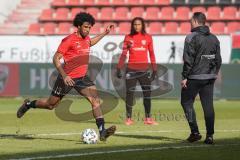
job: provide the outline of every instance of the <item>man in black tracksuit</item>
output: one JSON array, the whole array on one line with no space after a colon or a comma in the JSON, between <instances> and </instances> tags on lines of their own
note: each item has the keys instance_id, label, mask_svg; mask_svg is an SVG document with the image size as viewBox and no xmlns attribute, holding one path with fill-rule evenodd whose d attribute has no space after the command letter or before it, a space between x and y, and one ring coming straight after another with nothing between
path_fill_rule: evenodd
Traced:
<instances>
[{"instance_id":1,"label":"man in black tracksuit","mask_svg":"<svg viewBox=\"0 0 240 160\"><path fill-rule=\"evenodd\" d=\"M209 27L205 25L206 17L203 13L199 12L195 12L191 19L192 33L186 36L184 47L184 51L183 56L184 63L182 75L182 79L181 86L182 84L181 97L181 104L183 108L191 130L191 133L187 140L190 142L199 141L202 137L199 132L195 112L193 106L194 100L198 93L199 93L200 98L204 113L206 127L207 133L204 143L209 144L213 144L214 124L213 93L214 83L221 65L220 45L219 41L216 36L210 33Z\"/></svg>"}]
</instances>

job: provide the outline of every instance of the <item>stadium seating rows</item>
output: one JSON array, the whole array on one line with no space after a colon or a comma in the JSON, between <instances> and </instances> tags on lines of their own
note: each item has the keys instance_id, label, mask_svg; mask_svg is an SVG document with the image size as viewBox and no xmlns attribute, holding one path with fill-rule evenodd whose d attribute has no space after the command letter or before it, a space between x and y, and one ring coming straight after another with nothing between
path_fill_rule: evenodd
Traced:
<instances>
[{"instance_id":1,"label":"stadium seating rows","mask_svg":"<svg viewBox=\"0 0 240 160\"><path fill-rule=\"evenodd\" d=\"M68 34L74 31L74 27L70 23L66 22L59 23L59 24L51 22L47 22L49 23L38 24L40 23L35 23L30 25L29 27L28 34L34 35L57 34ZM190 32L190 23L188 22L176 23L178 22L167 22L163 23L159 22L149 22L147 25L147 31L152 34L186 34ZM240 30L240 22L229 22L225 24L224 22L213 22L211 25L211 31L216 34L223 34L232 33L238 30ZM130 23L126 22L121 22L119 23L111 23L116 26L115 30L110 33L112 34L124 34L129 33L130 29ZM91 31L92 34L97 34L102 31L104 30L104 28L111 22L107 22L103 23L97 22L93 27Z\"/></svg>"},{"instance_id":2,"label":"stadium seating rows","mask_svg":"<svg viewBox=\"0 0 240 160\"><path fill-rule=\"evenodd\" d=\"M233 6L227 6L222 9L218 6L211 6L207 8L201 7L195 7L191 8L186 6L180 6L175 8L170 6L164 7L146 7L148 8L140 7L119 7L115 8L111 7L104 7L100 8L96 7L78 8L63 8L65 7L54 9L47 9L43 10L39 20L42 21L71 21L77 13L81 11L85 11L91 13L97 20L102 21L110 20L119 21L123 20L128 21L134 17L139 16L143 17L147 20L160 20L183 21L188 21L191 16L193 12L200 11L206 13L208 20L213 21L223 20L227 21L232 20L240 20L240 12L237 7Z\"/></svg>"},{"instance_id":3,"label":"stadium seating rows","mask_svg":"<svg viewBox=\"0 0 240 160\"><path fill-rule=\"evenodd\" d=\"M194 12L200 11L206 13L208 19L211 25L211 31L217 34L226 34L234 32L240 29L240 14L237 6L228 5L224 6L219 6L213 5L221 2L221 4L230 4L237 1L228 0L224 1L206 0L180 0L176 1L164 0L53 0L51 8L43 10L41 15L39 18L39 24L33 24L29 26L28 34L66 34L71 33L74 29L70 23L78 12L85 11L92 14L96 18L97 22L92 29L92 34L96 34L103 30L108 23L115 23L116 29L110 34L125 34L129 32L130 25L129 23L132 18L138 16L145 18L147 21L147 29L150 34L187 34L190 30L189 19ZM180 6L168 5L170 6L163 6L170 3L175 4L186 4ZM203 2L211 6L205 6L199 5ZM197 4L191 7L187 5L188 4ZM143 4L148 6L140 6ZM135 5L141 3L141 5Z\"/></svg>"},{"instance_id":4,"label":"stadium seating rows","mask_svg":"<svg viewBox=\"0 0 240 160\"><path fill-rule=\"evenodd\" d=\"M240 0L53 0L52 5L54 7L60 7L65 6L69 7L78 6L89 6L93 5L98 6L130 6L143 5L143 6L147 5L154 6L159 5L157 6L166 5L170 5L168 4L175 5L238 5L240 4Z\"/></svg>"},{"instance_id":5,"label":"stadium seating rows","mask_svg":"<svg viewBox=\"0 0 240 160\"><path fill-rule=\"evenodd\" d=\"M187 34L190 30L190 26L189 19L195 11L199 11L203 12L207 15L208 21L208 25L210 25L211 31L216 34L230 34L240 30L240 0L44 0L45 4L48 4L49 7L44 9L40 12L32 12L39 15L31 16L34 14L29 15L30 22L27 24L29 27L25 33L31 35L68 34L74 31L74 27L72 26L71 22L77 13L84 11L91 13L96 19L96 23L91 31L92 34L96 34L104 30L105 26L111 23L115 24L116 28L111 34L125 34L129 32L131 19L135 17L143 17L147 23L147 31L151 34ZM5 28L9 28L10 22L20 22L28 15L24 14L13 13L6 22L3 28L0 28L0 33L4 33ZM19 8L24 8L25 11L28 7L36 8L39 4L39 2L34 0L21 0L21 5ZM26 24L24 24L20 33L23 33L24 27ZM33 18L38 16L37 22ZM8 33L12 33L11 29Z\"/></svg>"}]
</instances>

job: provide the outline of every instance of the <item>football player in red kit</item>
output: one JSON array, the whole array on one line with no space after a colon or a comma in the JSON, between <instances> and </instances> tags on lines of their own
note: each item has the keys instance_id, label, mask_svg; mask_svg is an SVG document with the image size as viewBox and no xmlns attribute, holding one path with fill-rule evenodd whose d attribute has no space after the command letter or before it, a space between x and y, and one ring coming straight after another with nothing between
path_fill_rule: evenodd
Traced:
<instances>
[{"instance_id":1,"label":"football player in red kit","mask_svg":"<svg viewBox=\"0 0 240 160\"><path fill-rule=\"evenodd\" d=\"M112 126L106 130L103 124L105 124L104 120L100 106L100 100L98 96L96 86L89 78L86 74L88 69L89 59L90 47L94 45L110 32L112 26L108 26L104 32L100 34L93 38L89 38L89 34L91 27L95 24L95 20L89 13L82 12L77 14L73 22L73 26L77 27L77 31L69 35L63 39L56 52L53 58L53 62L55 66L59 73L58 77L52 90L51 95L47 98L40 99L31 101L27 99L24 102L17 112L17 117L20 118L30 109L33 108L50 109L50 110L54 109L64 96L73 88L81 95L83 96L91 103L93 115L96 120L96 124L99 130L100 134L100 140L104 141L115 132L117 126ZM59 60L63 58L64 60L64 64L63 67Z\"/></svg>"},{"instance_id":2,"label":"football player in red kit","mask_svg":"<svg viewBox=\"0 0 240 160\"><path fill-rule=\"evenodd\" d=\"M134 96L134 92L136 87L137 82L139 82L141 86L143 92L143 96L144 96L143 100L145 111L145 115L144 124L149 125L157 125L157 123L151 116L151 82L155 79L157 70L157 64L156 66L155 56L153 48L153 43L152 36L146 33L144 19L140 17L137 17L132 20L131 25L131 29L130 34L125 36L123 46L123 50L118 63L117 68L117 77L121 79L122 75L121 70L123 67L128 53L129 55L129 59L127 64L126 75L126 116L125 125L133 125L132 113L132 109ZM151 67L152 73L148 75L148 71ZM149 63L148 57L150 57L151 65Z\"/></svg>"}]
</instances>

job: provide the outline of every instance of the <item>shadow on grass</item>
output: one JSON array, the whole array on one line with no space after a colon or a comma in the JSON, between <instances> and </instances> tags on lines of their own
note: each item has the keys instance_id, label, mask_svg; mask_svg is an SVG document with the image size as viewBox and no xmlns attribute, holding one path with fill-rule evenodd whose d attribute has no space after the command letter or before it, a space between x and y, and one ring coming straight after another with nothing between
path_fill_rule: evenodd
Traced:
<instances>
[{"instance_id":1,"label":"shadow on grass","mask_svg":"<svg viewBox=\"0 0 240 160\"><path fill-rule=\"evenodd\" d=\"M180 139L176 139L167 137L157 137L147 136L131 135L132 137L137 138L165 140L171 140L174 142L161 143L144 144L124 145L118 145L110 146L106 144L102 143L95 145L87 145L83 144L81 145L76 143L79 147L72 149L56 149L45 151L38 152L9 154L1 155L0 158L5 160L7 159L33 157L59 156L54 160L76 160L81 159L94 160L92 159L101 160L107 160L136 159L140 160L159 159L166 159L170 160L174 159L183 159L188 160L195 159L199 160L206 159L212 159L227 160L229 159L234 160L238 160L240 155L240 138L223 139L219 139L215 140L215 145L209 145L203 144L203 140L195 143L191 143L183 142L185 143L178 142ZM63 157L70 154L74 154L68 157ZM42 158L45 159L55 159L53 158ZM4 137L12 137L11 135ZM47 140L49 138L42 138ZM115 135L118 136L122 136L122 135ZM177 142L173 141L177 140ZM126 136L130 135L123 135ZM111 141L111 139L108 140Z\"/></svg>"},{"instance_id":2,"label":"shadow on grass","mask_svg":"<svg viewBox=\"0 0 240 160\"><path fill-rule=\"evenodd\" d=\"M27 140L31 140L36 139L31 136L26 134L19 135L17 134L0 134L0 139L14 139Z\"/></svg>"},{"instance_id":3,"label":"shadow on grass","mask_svg":"<svg viewBox=\"0 0 240 160\"><path fill-rule=\"evenodd\" d=\"M75 142L80 143L78 142L80 141L67 139L57 138L41 137L37 137L33 135L27 134L0 134L0 139L10 139L25 140L45 140L62 141Z\"/></svg>"},{"instance_id":4,"label":"shadow on grass","mask_svg":"<svg viewBox=\"0 0 240 160\"><path fill-rule=\"evenodd\" d=\"M182 141L183 141L182 139L172 138L160 136L156 136L142 135L136 134L138 135L128 134L116 134L113 136L128 138L142 139L149 140L156 140L171 141L176 141L174 142L179 141L177 142Z\"/></svg>"}]
</instances>

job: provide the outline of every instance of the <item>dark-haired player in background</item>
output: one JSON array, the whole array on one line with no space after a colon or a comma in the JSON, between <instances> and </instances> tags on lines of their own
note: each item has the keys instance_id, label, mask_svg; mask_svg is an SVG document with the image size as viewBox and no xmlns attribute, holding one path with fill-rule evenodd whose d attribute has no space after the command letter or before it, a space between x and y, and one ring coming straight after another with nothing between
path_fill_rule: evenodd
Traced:
<instances>
[{"instance_id":1,"label":"dark-haired player in background","mask_svg":"<svg viewBox=\"0 0 240 160\"><path fill-rule=\"evenodd\" d=\"M137 17L132 20L131 25L131 30L130 34L125 36L123 45L123 49L117 68L117 74L118 78L122 78L121 69L123 68L128 52L129 54L129 59L127 64L126 77L126 116L127 118L125 122L126 125L133 125L132 115L133 97L137 82L139 82L143 91L143 96L144 96L143 100L145 111L145 115L144 124L149 125L157 125L157 123L151 116L151 83L154 79L156 75L157 69L153 47L153 43L152 36L146 33L144 19L140 17ZM148 73L149 68L148 56L150 57L151 63L152 74L150 76Z\"/></svg>"},{"instance_id":2,"label":"dark-haired player in background","mask_svg":"<svg viewBox=\"0 0 240 160\"><path fill-rule=\"evenodd\" d=\"M64 96L73 88L81 95L83 96L91 103L92 107L93 115L96 120L96 124L99 130L100 134L100 140L104 141L111 135L115 132L117 126L112 126L106 130L103 124L105 124L104 120L100 106L100 100L98 96L96 86L89 78L86 74L88 69L90 47L94 45L106 35L109 33L112 26L108 26L104 32L93 38L89 38L89 34L91 27L95 24L95 20L93 16L85 12L81 12L74 17L73 26L77 27L77 31L69 35L63 39L56 52L53 58L53 62L59 74L52 91L50 97L31 101L26 99L21 107L17 110L17 117L20 118L31 108L54 109ZM64 60L64 65L63 67L59 60L63 58Z\"/></svg>"}]
</instances>

